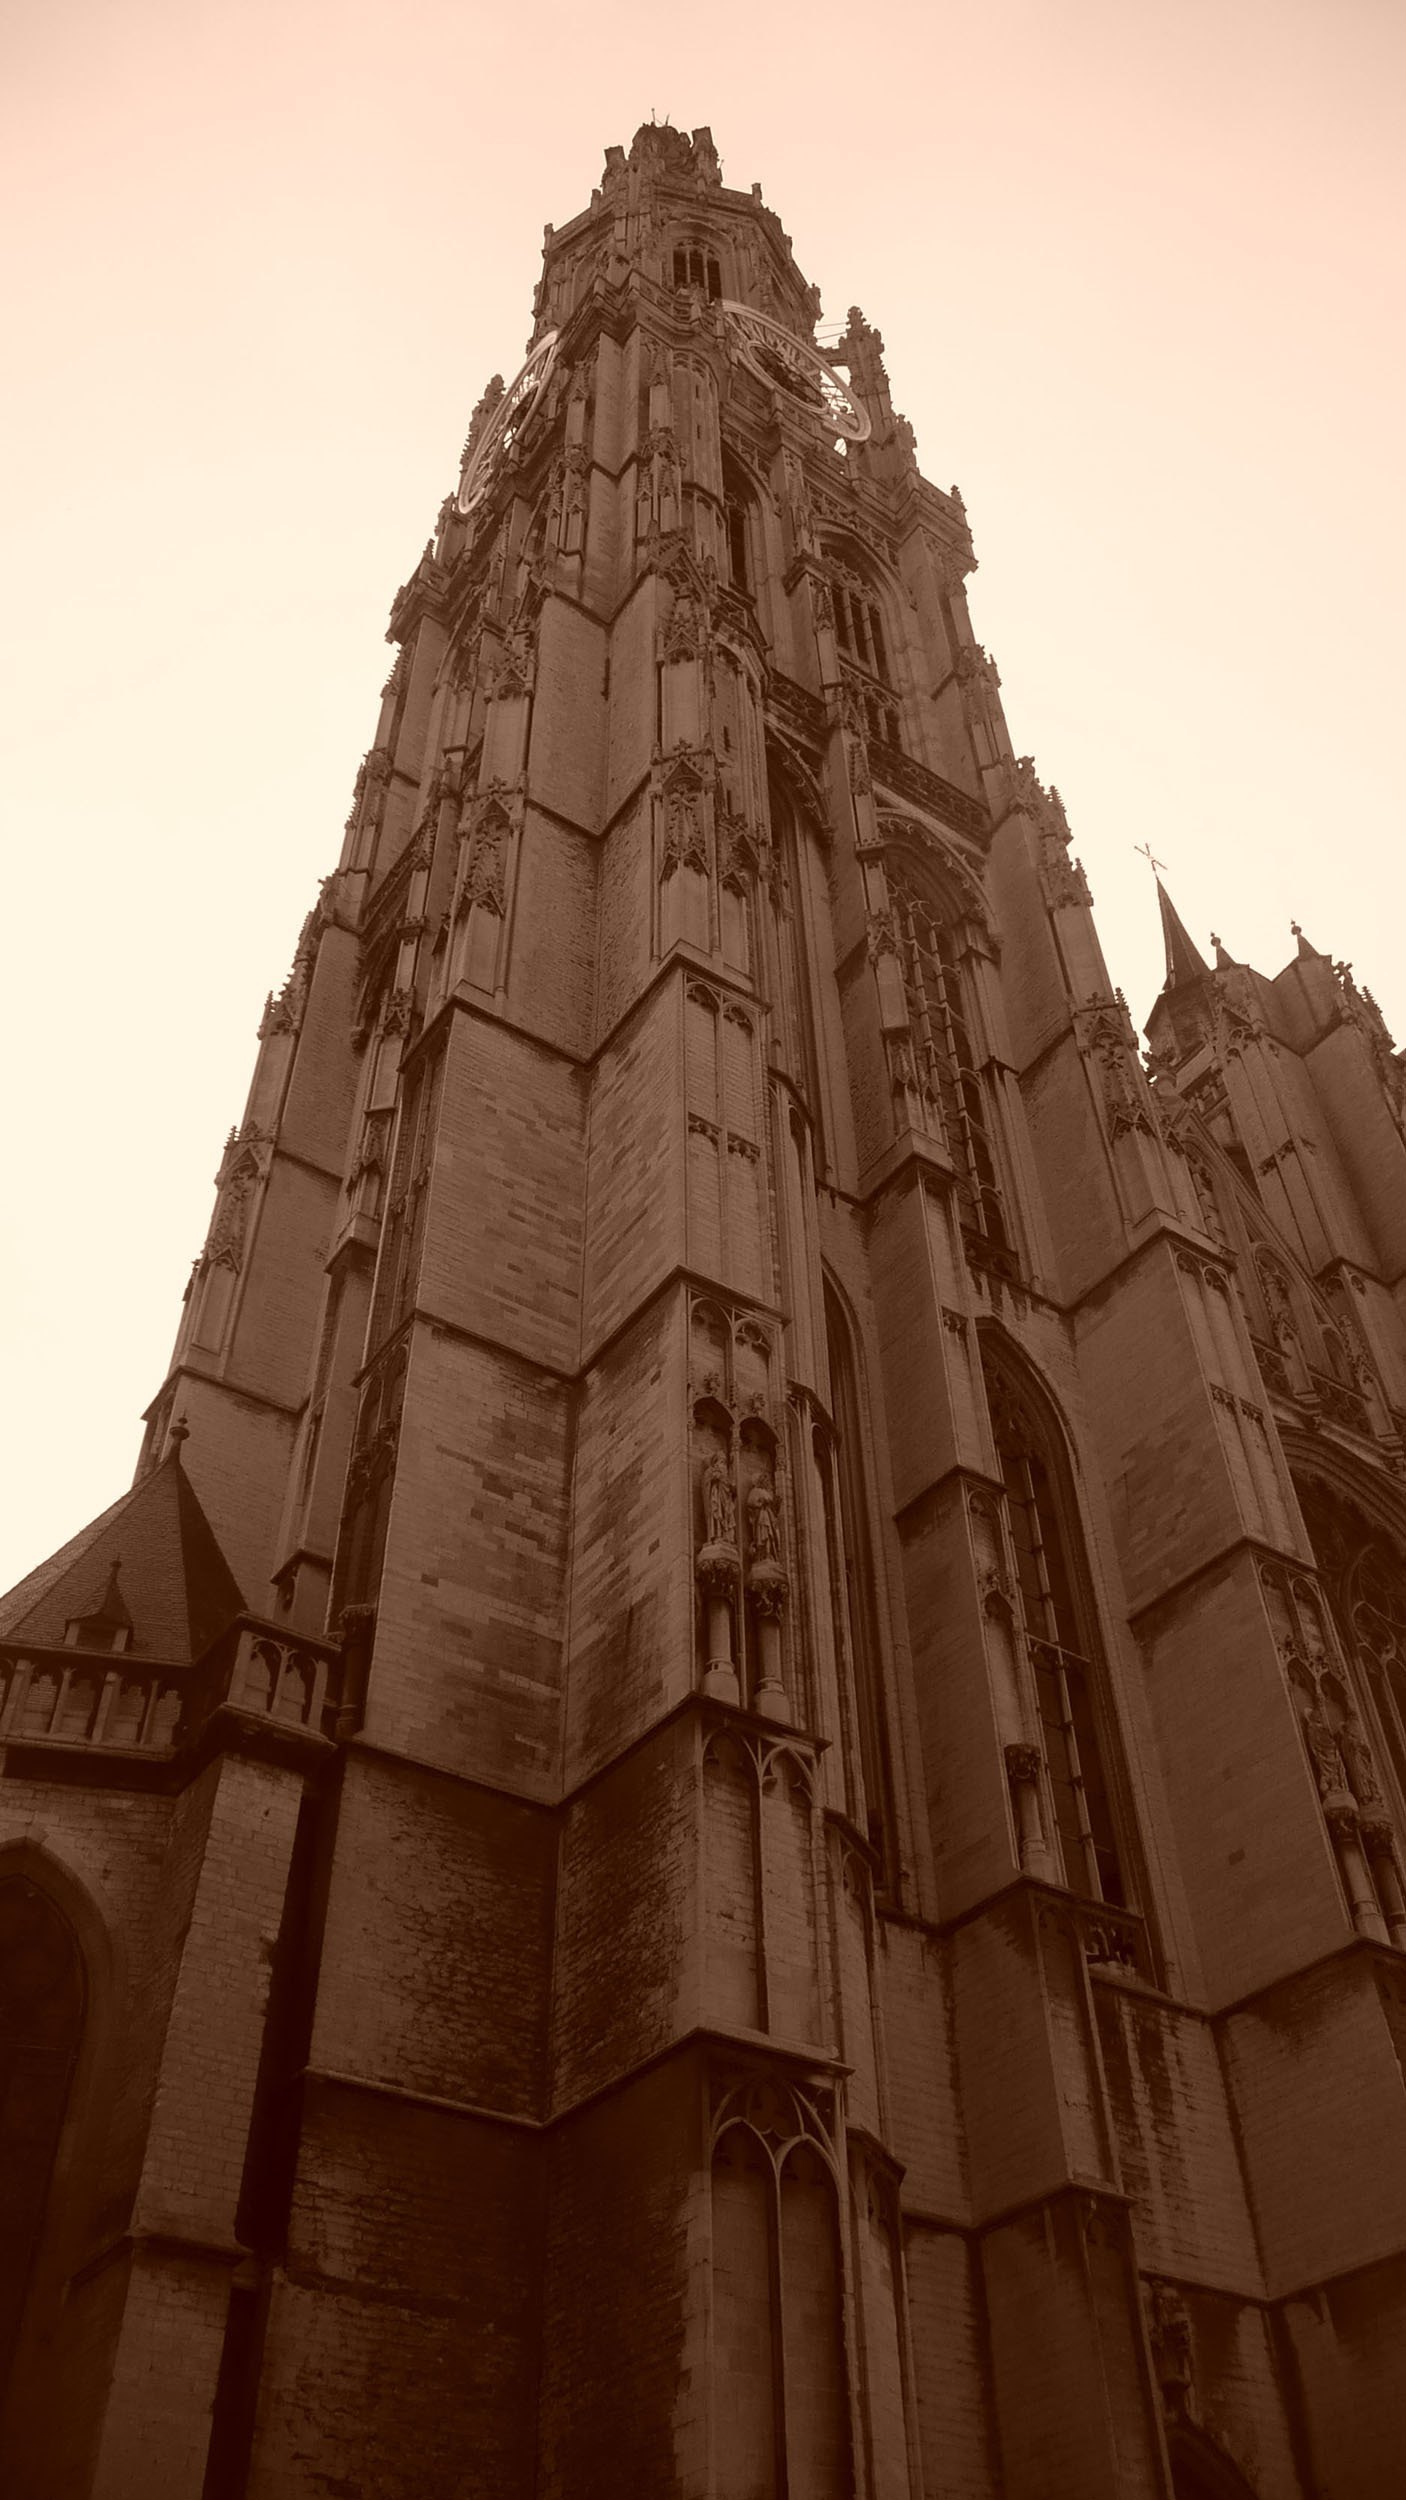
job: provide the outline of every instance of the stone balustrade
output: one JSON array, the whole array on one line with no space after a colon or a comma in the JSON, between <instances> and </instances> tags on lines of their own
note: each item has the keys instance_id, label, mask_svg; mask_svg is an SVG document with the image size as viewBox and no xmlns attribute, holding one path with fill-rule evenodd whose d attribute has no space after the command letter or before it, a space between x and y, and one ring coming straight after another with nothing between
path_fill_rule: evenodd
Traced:
<instances>
[{"instance_id":1,"label":"stone balustrade","mask_svg":"<svg viewBox=\"0 0 1406 2500\"><path fill-rule=\"evenodd\" d=\"M342 1654L338 1645L296 1635L247 1617L235 1623L194 1667L179 1667L71 1649L12 1644L0 1647L0 1745L30 1743L157 1756L169 1756L193 1739L217 1711L227 1711L324 1736L335 1734L342 1703Z\"/></svg>"}]
</instances>

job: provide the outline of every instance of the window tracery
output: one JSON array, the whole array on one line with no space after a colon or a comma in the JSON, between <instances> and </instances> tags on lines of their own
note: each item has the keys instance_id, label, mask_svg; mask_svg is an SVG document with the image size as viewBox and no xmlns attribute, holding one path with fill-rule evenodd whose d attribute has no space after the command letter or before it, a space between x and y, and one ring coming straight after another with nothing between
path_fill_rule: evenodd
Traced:
<instances>
[{"instance_id":1,"label":"window tracery","mask_svg":"<svg viewBox=\"0 0 1406 2500\"><path fill-rule=\"evenodd\" d=\"M808 2093L758 2078L728 2093L717 2112L711 2161L714 2289L713 2344L717 2488L720 2500L843 2500L853 2485L843 2327L843 2260L833 2151L822 2113Z\"/></svg>"},{"instance_id":2,"label":"window tracery","mask_svg":"<svg viewBox=\"0 0 1406 2500\"><path fill-rule=\"evenodd\" d=\"M716 255L697 241L687 240L675 245L672 256L673 285L677 291L692 287L705 295L709 301L721 301L723 293L720 265Z\"/></svg>"},{"instance_id":3,"label":"window tracery","mask_svg":"<svg viewBox=\"0 0 1406 2500\"><path fill-rule=\"evenodd\" d=\"M1369 1522L1353 1505L1319 1485L1298 1485L1300 1503L1334 1624L1348 1659L1359 1676L1379 1720L1387 1754L1402 1804L1406 1807L1406 1547Z\"/></svg>"},{"instance_id":4,"label":"window tracery","mask_svg":"<svg viewBox=\"0 0 1406 2500\"><path fill-rule=\"evenodd\" d=\"M1099 1669L1079 1527L1065 1454L1040 1404L984 1342L983 1373L993 1433L1005 1491L1017 1571L1019 1599L1035 1690L1064 1882L1087 1898L1127 1907L1128 1896L1105 1763L1096 1685Z\"/></svg>"},{"instance_id":5,"label":"window tracery","mask_svg":"<svg viewBox=\"0 0 1406 2500\"><path fill-rule=\"evenodd\" d=\"M832 548L826 548L827 586L848 707L854 716L854 725L864 736L892 747L901 747L901 719L882 601L876 586Z\"/></svg>"},{"instance_id":6,"label":"window tracery","mask_svg":"<svg viewBox=\"0 0 1406 2500\"><path fill-rule=\"evenodd\" d=\"M914 1084L924 1104L934 1112L954 1169L963 1233L970 1245L1008 1260L1014 1251L999 1176L995 1115L976 1039L969 981L964 970L959 916L923 891L904 861L890 859L887 870L894 934L902 966Z\"/></svg>"}]
</instances>

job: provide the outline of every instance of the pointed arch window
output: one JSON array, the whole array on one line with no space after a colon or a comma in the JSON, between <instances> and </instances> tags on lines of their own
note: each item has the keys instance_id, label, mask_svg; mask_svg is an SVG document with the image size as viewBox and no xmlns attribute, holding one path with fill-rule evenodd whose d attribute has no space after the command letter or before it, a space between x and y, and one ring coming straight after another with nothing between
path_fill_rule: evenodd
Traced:
<instances>
[{"instance_id":1,"label":"pointed arch window","mask_svg":"<svg viewBox=\"0 0 1406 2500\"><path fill-rule=\"evenodd\" d=\"M1128 1906L1128 1897L1105 1760L1096 1645L1082 1539L1062 1437L1029 1387L986 1343L983 1347L983 1374L996 1449L1007 1499L1021 1600L1063 1875L1071 1890L1116 1906Z\"/></svg>"},{"instance_id":2,"label":"pointed arch window","mask_svg":"<svg viewBox=\"0 0 1406 2500\"><path fill-rule=\"evenodd\" d=\"M715 254L696 242L687 242L675 246L673 253L673 284L676 289L694 288L706 295L708 301L721 301L723 292L720 265Z\"/></svg>"},{"instance_id":3,"label":"pointed arch window","mask_svg":"<svg viewBox=\"0 0 1406 2500\"><path fill-rule=\"evenodd\" d=\"M732 2122L717 2135L712 2156L713 2356L716 2484L719 2500L845 2500L853 2490L847 2384L842 2324L843 2272L835 2178L829 2162L805 2135L779 2141L773 2113L762 2108L759 2126Z\"/></svg>"},{"instance_id":4,"label":"pointed arch window","mask_svg":"<svg viewBox=\"0 0 1406 2500\"><path fill-rule=\"evenodd\" d=\"M944 899L921 888L904 860L889 858L887 877L903 974L916 1082L923 1096L936 1107L955 1177L963 1232L969 1245L1009 1261L1013 1250L999 1175L994 1108L978 1045L970 979L964 965L960 916Z\"/></svg>"},{"instance_id":5,"label":"pointed arch window","mask_svg":"<svg viewBox=\"0 0 1406 2500\"><path fill-rule=\"evenodd\" d=\"M898 748L901 744L901 716L896 693L882 598L874 583L832 551L827 556L836 639L847 692L869 738Z\"/></svg>"}]
</instances>

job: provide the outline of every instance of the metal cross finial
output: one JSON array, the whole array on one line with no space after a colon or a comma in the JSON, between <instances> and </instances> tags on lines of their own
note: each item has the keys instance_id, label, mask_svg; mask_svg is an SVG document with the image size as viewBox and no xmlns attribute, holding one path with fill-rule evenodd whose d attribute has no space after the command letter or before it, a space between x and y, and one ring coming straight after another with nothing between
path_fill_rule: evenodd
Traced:
<instances>
[{"instance_id":1,"label":"metal cross finial","mask_svg":"<svg viewBox=\"0 0 1406 2500\"><path fill-rule=\"evenodd\" d=\"M1154 856L1150 842L1142 844L1133 846L1138 853L1146 857L1152 870L1155 874L1161 872L1167 865Z\"/></svg>"}]
</instances>

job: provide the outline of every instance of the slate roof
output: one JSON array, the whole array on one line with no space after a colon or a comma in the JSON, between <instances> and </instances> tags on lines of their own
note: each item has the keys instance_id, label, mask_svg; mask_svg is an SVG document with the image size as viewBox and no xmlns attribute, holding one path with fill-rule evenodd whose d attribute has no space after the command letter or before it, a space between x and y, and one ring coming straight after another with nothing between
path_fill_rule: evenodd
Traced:
<instances>
[{"instance_id":1,"label":"slate roof","mask_svg":"<svg viewBox=\"0 0 1406 2500\"><path fill-rule=\"evenodd\" d=\"M70 1621L131 1624L127 1654L164 1663L194 1662L245 1607L245 1600L181 1463L178 1447L152 1472L0 1600L0 1638L62 1647Z\"/></svg>"}]
</instances>

